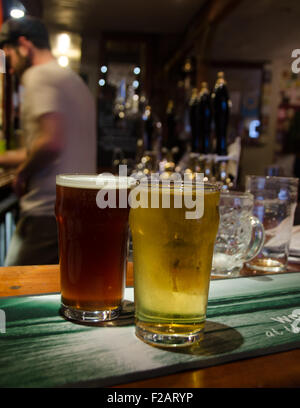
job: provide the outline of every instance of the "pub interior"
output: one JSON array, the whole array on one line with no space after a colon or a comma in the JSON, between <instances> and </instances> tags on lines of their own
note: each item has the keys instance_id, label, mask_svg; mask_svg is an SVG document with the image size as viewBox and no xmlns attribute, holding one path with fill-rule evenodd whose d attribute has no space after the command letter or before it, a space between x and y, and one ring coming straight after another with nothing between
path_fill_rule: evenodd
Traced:
<instances>
[{"instance_id":1,"label":"pub interior","mask_svg":"<svg viewBox=\"0 0 300 408\"><path fill-rule=\"evenodd\" d=\"M245 263L234 273L212 273L213 297L208 299L208 341L204 340L204 350L197 349L196 356L207 356L194 364L191 356L178 360L165 357L165 365L152 370L151 362L144 370L101 371L96 364L92 375L87 373L91 359L81 356L83 370L81 375L75 370L74 378L66 375L68 359L60 363L62 374L44 374L51 366L50 359L38 368L27 360L23 365L37 374L26 377L26 369L20 369L20 375L13 375L21 367L12 361L10 374L0 382L0 387L51 387L81 384L89 386L160 387L231 387L300 387L300 373L299 330L296 325L300 306L300 287L297 278L300 271L300 212L296 180L300 175L300 25L300 4L298 0L171 0L144 2L137 0L0 0L0 30L7 19L21 20L27 16L33 16L43 21L48 30L52 54L60 67L75 73L88 88L96 109L95 127L96 141L93 151L96 157L96 174L119 175L120 165L127 166L127 175L137 179L148 178L155 173L164 181L176 173L193 180L196 173L203 173L204 181L218 186L221 195L252 192L247 175L273 181L283 197L287 183L293 190L293 196L288 197L289 216L285 220L289 225L290 231L278 228L274 236L268 235L269 228L275 226L283 208L278 204L269 220L263 221L259 211L247 215L249 221L254 214L261 222L262 228L253 238L258 246L256 256L269 239L287 239L285 266L270 269ZM58 262L29 262L12 266L6 263L7 254L20 217L20 197L14 187L18 167L1 165L1 155L24 147L26 135L22 126L22 108L24 89L22 79L10 70L11 58L6 58L0 78L0 309L6 311L5 298L60 292ZM246 334L225 320L226 330L214 326L213 307L224 307L225 314L230 315L228 303L231 298L233 303L232 310L241 309L253 326L253 340L259 324L263 324L263 336L256 345L247 345ZM134 287L135 259L130 235L127 271L127 287ZM2 337L10 336L9 318L13 313L7 303L6 330L0 324L0 362L4 348L1 344ZM249 293L245 301L234 293L243 282ZM251 309L250 296L263 300ZM84 101L83 93L73 91L76 99ZM213 336L214 331L222 331L222 341ZM143 350L138 347L137 357L143 361ZM263 348L264 338L271 343ZM280 290L285 293L285 300L281 299ZM113 328L97 327L107 332ZM289 316L282 322L278 316ZM248 325L239 317L241 326ZM275 315L270 315L271 304ZM215 292L225 297L219 299ZM110 357L103 355L103 362ZM259 289L253 288L256 281Z\"/></svg>"}]
</instances>

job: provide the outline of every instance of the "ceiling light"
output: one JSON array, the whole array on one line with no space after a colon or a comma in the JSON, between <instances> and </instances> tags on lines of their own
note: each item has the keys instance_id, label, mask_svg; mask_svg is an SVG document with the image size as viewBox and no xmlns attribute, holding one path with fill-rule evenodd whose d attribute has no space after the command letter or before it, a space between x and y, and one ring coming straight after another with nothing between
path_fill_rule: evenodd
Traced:
<instances>
[{"instance_id":1,"label":"ceiling light","mask_svg":"<svg viewBox=\"0 0 300 408\"><path fill-rule=\"evenodd\" d=\"M108 69L107 66L103 65L102 67L101 65L101 71L102 73L106 73Z\"/></svg>"},{"instance_id":2,"label":"ceiling light","mask_svg":"<svg viewBox=\"0 0 300 408\"><path fill-rule=\"evenodd\" d=\"M67 33L63 33L58 36L58 41L57 46L59 53L64 54L66 54L70 47L70 41L71 43L70 37Z\"/></svg>"},{"instance_id":3,"label":"ceiling light","mask_svg":"<svg viewBox=\"0 0 300 408\"><path fill-rule=\"evenodd\" d=\"M134 73L134 74L138 75L140 72L140 68L139 67L135 67L133 71Z\"/></svg>"},{"instance_id":4,"label":"ceiling light","mask_svg":"<svg viewBox=\"0 0 300 408\"><path fill-rule=\"evenodd\" d=\"M69 64L69 59L68 57L63 55L62 57L61 55L58 59L58 62L61 67L67 67Z\"/></svg>"},{"instance_id":5,"label":"ceiling light","mask_svg":"<svg viewBox=\"0 0 300 408\"><path fill-rule=\"evenodd\" d=\"M25 11L19 8L12 8L10 12L10 16L15 19L18 19L24 17L25 13L23 12Z\"/></svg>"},{"instance_id":6,"label":"ceiling light","mask_svg":"<svg viewBox=\"0 0 300 408\"><path fill-rule=\"evenodd\" d=\"M99 83L100 86L104 86L105 84L105 80L104 79L100 79L98 83Z\"/></svg>"}]
</instances>

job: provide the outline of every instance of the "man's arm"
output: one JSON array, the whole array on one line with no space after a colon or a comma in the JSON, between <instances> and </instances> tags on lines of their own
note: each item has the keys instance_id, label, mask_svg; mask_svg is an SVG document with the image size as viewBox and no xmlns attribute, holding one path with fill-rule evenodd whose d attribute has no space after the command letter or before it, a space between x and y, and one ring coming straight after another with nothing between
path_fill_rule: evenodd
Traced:
<instances>
[{"instance_id":1,"label":"man's arm","mask_svg":"<svg viewBox=\"0 0 300 408\"><path fill-rule=\"evenodd\" d=\"M17 177L15 183L15 189L18 195L21 195L25 193L27 184L32 175L37 173L53 161L59 156L65 145L63 118L62 114L54 112L42 115L39 120L39 133L32 145L26 159L19 167L17 171Z\"/></svg>"},{"instance_id":2,"label":"man's arm","mask_svg":"<svg viewBox=\"0 0 300 408\"><path fill-rule=\"evenodd\" d=\"M11 150L4 152L6 153L0 154L0 167L6 167L4 168L11 167L16 167L26 160L27 152L26 148L18 148L20 149Z\"/></svg>"}]
</instances>

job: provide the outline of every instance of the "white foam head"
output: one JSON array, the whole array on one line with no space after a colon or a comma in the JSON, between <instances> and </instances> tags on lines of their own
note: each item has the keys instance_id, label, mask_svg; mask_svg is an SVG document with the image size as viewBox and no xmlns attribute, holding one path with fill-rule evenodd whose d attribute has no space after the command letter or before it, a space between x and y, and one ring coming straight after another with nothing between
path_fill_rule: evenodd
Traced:
<instances>
[{"instance_id":1,"label":"white foam head","mask_svg":"<svg viewBox=\"0 0 300 408\"><path fill-rule=\"evenodd\" d=\"M133 177L121 177L103 173L98 175L78 174L64 174L56 176L56 184L62 186L67 187L87 189L126 189L131 188L135 186L137 182Z\"/></svg>"}]
</instances>

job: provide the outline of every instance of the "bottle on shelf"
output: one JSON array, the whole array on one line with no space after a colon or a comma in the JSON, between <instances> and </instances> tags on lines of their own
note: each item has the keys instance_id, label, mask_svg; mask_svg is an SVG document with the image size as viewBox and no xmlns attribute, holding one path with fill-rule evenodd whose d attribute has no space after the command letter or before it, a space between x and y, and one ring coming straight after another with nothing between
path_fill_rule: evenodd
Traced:
<instances>
[{"instance_id":1,"label":"bottle on shelf","mask_svg":"<svg viewBox=\"0 0 300 408\"><path fill-rule=\"evenodd\" d=\"M138 163L140 162L143 156L144 150L144 145L143 138L142 140L141 138L137 140L136 147L136 153L135 162Z\"/></svg>"},{"instance_id":2,"label":"bottle on shelf","mask_svg":"<svg viewBox=\"0 0 300 408\"><path fill-rule=\"evenodd\" d=\"M120 165L124 163L121 162L124 160L124 154L122 150L123 149L118 148L114 148L113 152L112 165L114 174L118 174L119 168Z\"/></svg>"},{"instance_id":3,"label":"bottle on shelf","mask_svg":"<svg viewBox=\"0 0 300 408\"><path fill-rule=\"evenodd\" d=\"M154 123L152 111L151 106L146 106L145 111L145 123L144 142L144 149L148 151L152 151L153 147L153 139L154 127Z\"/></svg>"},{"instance_id":4,"label":"bottle on shelf","mask_svg":"<svg viewBox=\"0 0 300 408\"><path fill-rule=\"evenodd\" d=\"M189 118L191 130L191 146L192 152L199 152L199 144L198 123L198 118L197 120L198 112L198 92L197 88L193 88L191 96L189 102Z\"/></svg>"},{"instance_id":5,"label":"bottle on shelf","mask_svg":"<svg viewBox=\"0 0 300 408\"><path fill-rule=\"evenodd\" d=\"M166 114L167 140L166 138L165 146L169 149L171 149L174 145L176 142L175 138L176 140L175 130L176 126L174 108L174 104L173 100L169 100L167 105Z\"/></svg>"},{"instance_id":6,"label":"bottle on shelf","mask_svg":"<svg viewBox=\"0 0 300 408\"><path fill-rule=\"evenodd\" d=\"M212 111L211 100L210 92L209 91L207 82L202 82L201 87L198 98L197 111L197 127L199 142L199 149L201 153L208 154L212 153L211 138Z\"/></svg>"},{"instance_id":7,"label":"bottle on shelf","mask_svg":"<svg viewBox=\"0 0 300 408\"><path fill-rule=\"evenodd\" d=\"M219 72L215 86L212 94L213 108L215 129L216 143L216 154L223 156L227 155L227 131L229 120L229 106L230 104L228 91L226 82L224 78L224 72Z\"/></svg>"}]
</instances>

